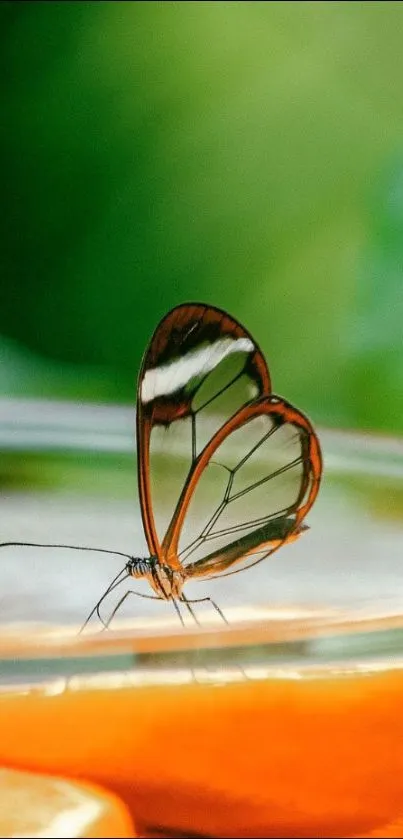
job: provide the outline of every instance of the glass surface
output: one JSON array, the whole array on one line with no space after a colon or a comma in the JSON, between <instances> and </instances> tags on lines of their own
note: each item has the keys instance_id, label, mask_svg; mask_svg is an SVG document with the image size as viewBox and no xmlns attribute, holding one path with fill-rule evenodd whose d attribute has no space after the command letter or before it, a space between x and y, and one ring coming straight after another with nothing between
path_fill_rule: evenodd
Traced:
<instances>
[{"instance_id":1,"label":"glass surface","mask_svg":"<svg viewBox=\"0 0 403 839\"><path fill-rule=\"evenodd\" d=\"M249 606L269 608L368 609L373 612L400 612L403 599L403 576L401 572L401 551L403 531L403 443L400 439L318 429L324 455L324 472L320 494L307 520L310 528L302 537L256 567L228 578L186 584L187 597L212 597L224 611L236 607L240 614ZM133 556L147 556L138 503L133 409L17 400L1 400L0 413L2 540L75 544L126 552ZM5 548L1 550L0 580L2 595L1 622L6 623L17 621L44 622L59 625L83 622L92 607L125 562L118 557L57 549ZM119 620L145 618L177 621L170 604L130 597L119 614ZM175 464L180 468L180 445L161 456L161 470L174 472ZM142 581L135 586L142 593L152 593ZM163 512L164 500L159 493L157 509ZM200 607L198 614L201 621L206 608Z\"/></svg>"},{"instance_id":2,"label":"glass surface","mask_svg":"<svg viewBox=\"0 0 403 839\"><path fill-rule=\"evenodd\" d=\"M213 597L230 622L226 626L208 603L194 605L200 627L188 615L182 628L170 603L129 597L107 633L97 620L80 636L77 629L125 561L118 557L57 549L4 547L1 552L2 628L0 638L0 698L8 712L0 716L3 759L10 765L84 778L107 786L121 796L145 832L195 832L202 835L313 835L360 835L400 818L403 765L399 750L403 680L403 584L401 570L403 479L403 445L399 439L318 430L324 453L324 484L308 520L310 528L300 539L256 567L229 578L185 586L187 597ZM35 403L26 408L9 401L0 431L3 445L2 540L84 544L146 556L136 493L133 409ZM136 589L147 594L146 582L136 582ZM104 603L106 615L119 595Z\"/></svg>"}]
</instances>

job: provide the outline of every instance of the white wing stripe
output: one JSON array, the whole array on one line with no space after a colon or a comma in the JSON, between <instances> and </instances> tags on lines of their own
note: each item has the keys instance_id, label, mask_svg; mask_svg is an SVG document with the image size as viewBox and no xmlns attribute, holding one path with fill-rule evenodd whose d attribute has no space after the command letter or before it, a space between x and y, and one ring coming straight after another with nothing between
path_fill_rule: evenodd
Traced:
<instances>
[{"instance_id":1,"label":"white wing stripe","mask_svg":"<svg viewBox=\"0 0 403 839\"><path fill-rule=\"evenodd\" d=\"M167 396L181 390L193 378L199 375L209 373L226 357L237 352L249 353L255 351L255 347L251 340L247 338L234 339L227 337L218 340L214 343L197 349L180 358L176 359L158 367L147 370L144 377L141 388L141 400L145 404L161 396Z\"/></svg>"}]
</instances>

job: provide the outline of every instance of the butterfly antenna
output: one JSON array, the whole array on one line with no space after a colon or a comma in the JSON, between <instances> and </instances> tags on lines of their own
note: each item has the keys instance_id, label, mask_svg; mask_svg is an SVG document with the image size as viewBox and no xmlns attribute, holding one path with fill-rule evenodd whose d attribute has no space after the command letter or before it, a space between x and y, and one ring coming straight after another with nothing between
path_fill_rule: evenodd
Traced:
<instances>
[{"instance_id":1,"label":"butterfly antenna","mask_svg":"<svg viewBox=\"0 0 403 839\"><path fill-rule=\"evenodd\" d=\"M132 559L132 556L123 552L106 549L95 548L93 547L78 546L62 544L47 544L37 543L15 542L6 542L4 543L0 543L0 548L15 546L22 546L46 548L79 550L104 553L123 557L127 559Z\"/></svg>"}]
</instances>

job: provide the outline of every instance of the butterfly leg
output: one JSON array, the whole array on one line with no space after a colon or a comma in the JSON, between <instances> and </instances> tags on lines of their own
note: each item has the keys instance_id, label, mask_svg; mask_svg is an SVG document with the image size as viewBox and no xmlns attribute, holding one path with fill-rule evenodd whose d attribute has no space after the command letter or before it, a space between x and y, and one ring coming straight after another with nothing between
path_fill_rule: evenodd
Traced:
<instances>
[{"instance_id":1,"label":"butterfly leg","mask_svg":"<svg viewBox=\"0 0 403 839\"><path fill-rule=\"evenodd\" d=\"M181 603L184 603L188 611L192 617L198 627L200 624L191 606L189 601L182 592L180 599ZM195 669L191 665L190 670L193 679L196 683L198 682L197 673ZM185 624L182 617L180 614L180 618L181 620L183 626ZM177 609L178 609L177 605L175 604ZM197 651L196 656L197 658Z\"/></svg>"},{"instance_id":2,"label":"butterfly leg","mask_svg":"<svg viewBox=\"0 0 403 839\"><path fill-rule=\"evenodd\" d=\"M183 617L181 613L178 605L175 598L173 597L170 598L174 606L175 610L182 625L183 626L185 625Z\"/></svg>"},{"instance_id":3,"label":"butterfly leg","mask_svg":"<svg viewBox=\"0 0 403 839\"><path fill-rule=\"evenodd\" d=\"M108 629L114 617L129 595L134 595L146 599L157 600L161 600L165 599L157 596L148 595L132 590L128 590L120 599L112 611L108 619L104 621L100 614L98 610L97 611L98 616L100 620L104 627L103 631L106 629ZM173 604L176 612L181 623L184 627L184 621L181 613L175 599L171 598Z\"/></svg>"},{"instance_id":4,"label":"butterfly leg","mask_svg":"<svg viewBox=\"0 0 403 839\"><path fill-rule=\"evenodd\" d=\"M127 578L128 574L125 573L125 568L118 573L118 574L112 581L108 588L104 592L101 597L91 611L79 631L79 634L81 634L91 619L94 614L96 613L101 623L104 624L104 622L100 614L99 610L102 603L110 592L119 585ZM121 580L122 574L125 574Z\"/></svg>"},{"instance_id":5,"label":"butterfly leg","mask_svg":"<svg viewBox=\"0 0 403 839\"><path fill-rule=\"evenodd\" d=\"M201 624L197 619L192 610L190 604L204 602L209 602L217 612L225 623L229 626L229 621L227 620L219 606L209 597L202 598L189 600L182 594L181 600L185 603L188 609L194 618L195 622L199 625ZM243 667L239 664L239 671L241 672L244 679L248 681L249 677ZM194 672L192 669L192 673Z\"/></svg>"},{"instance_id":6,"label":"butterfly leg","mask_svg":"<svg viewBox=\"0 0 403 839\"><path fill-rule=\"evenodd\" d=\"M190 603L192 603L195 601L190 601L182 594L181 599L180 597L181 601L185 604L188 611L197 625L200 626L200 623L195 614L193 609L191 607Z\"/></svg>"},{"instance_id":7,"label":"butterfly leg","mask_svg":"<svg viewBox=\"0 0 403 839\"><path fill-rule=\"evenodd\" d=\"M228 622L220 608L218 606L210 597L188 600L182 592L181 600L186 606L189 612L198 626L201 625L195 614L193 609L191 608L191 604L196 603L205 602L209 602L213 606L220 616L224 622L228 625ZM198 681L196 672L192 667L191 669L192 675L196 682ZM244 677L247 678L247 677L242 667L239 668ZM206 668L208 673L208 665Z\"/></svg>"},{"instance_id":8,"label":"butterfly leg","mask_svg":"<svg viewBox=\"0 0 403 839\"><path fill-rule=\"evenodd\" d=\"M189 605L190 604L198 603L203 602L209 602L211 605L219 615L224 622L228 625L229 621L227 620L219 606L209 597L194 599L190 600L186 599L183 593L181 600L186 604L188 609L191 613L194 618L195 622L200 625Z\"/></svg>"},{"instance_id":9,"label":"butterfly leg","mask_svg":"<svg viewBox=\"0 0 403 839\"><path fill-rule=\"evenodd\" d=\"M97 611L97 613L104 627L103 631L109 628L110 624L114 617L129 595L134 595L145 599L160 600L161 598L150 595L146 595L132 590L127 590L117 603L106 621L104 621Z\"/></svg>"}]
</instances>

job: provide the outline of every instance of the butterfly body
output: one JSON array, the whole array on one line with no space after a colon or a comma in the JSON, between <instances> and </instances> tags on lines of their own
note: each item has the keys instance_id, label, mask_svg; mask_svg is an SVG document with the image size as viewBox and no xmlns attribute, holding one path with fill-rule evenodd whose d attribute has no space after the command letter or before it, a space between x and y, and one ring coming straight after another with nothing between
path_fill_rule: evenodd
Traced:
<instances>
[{"instance_id":1,"label":"butterfly body","mask_svg":"<svg viewBox=\"0 0 403 839\"><path fill-rule=\"evenodd\" d=\"M183 570L174 570L169 564L160 563L156 557L151 557L147 558L134 558L128 561L125 569L129 576L136 578L145 578L148 582L159 598L169 600L174 598L181 599L183 585L185 581L185 574Z\"/></svg>"},{"instance_id":2,"label":"butterfly body","mask_svg":"<svg viewBox=\"0 0 403 839\"><path fill-rule=\"evenodd\" d=\"M253 565L284 544L294 541L307 528L302 522L318 494L322 467L319 441L308 418L285 400L272 392L270 374L262 352L249 332L227 313L206 304L182 304L167 314L158 325L143 358L137 389L137 441L140 506L147 543L156 566L148 577L153 588L165 597L180 597L184 582L189 579L234 573L248 556L254 557ZM174 470L176 449L181 462L188 458L188 465L175 490L170 483L170 475ZM163 505L171 512L163 525L158 520L158 507L153 496L163 487ZM210 513L198 508L198 495L210 502ZM165 453L164 470L158 460L160 448Z\"/></svg>"},{"instance_id":3,"label":"butterfly body","mask_svg":"<svg viewBox=\"0 0 403 839\"><path fill-rule=\"evenodd\" d=\"M296 540L307 528L304 521L318 494L322 470L321 450L317 436L308 418L286 400L272 393L271 379L265 358L253 337L240 323L222 310L200 303L178 305L160 321L145 352L138 379L136 421L138 481L140 508L149 557L130 558L125 567L106 590L85 623L96 613L106 628L131 593L151 597L130 589L124 592L106 622L100 615L100 606L110 592L129 578L146 580L158 599L171 601L183 624L179 603L184 605L197 622L190 604L208 601L225 621L225 616L210 597L187 600L183 590L185 583L230 575L261 562L283 546Z\"/></svg>"},{"instance_id":4,"label":"butterfly body","mask_svg":"<svg viewBox=\"0 0 403 839\"><path fill-rule=\"evenodd\" d=\"M198 562L193 563L188 574L186 568L182 567L178 557L168 563L159 561L157 556L141 558L132 558L126 564L125 569L128 575L136 579L142 578L146 579L159 598L169 600L174 599L182 599L182 590L187 579L198 577ZM275 521L271 521L261 529L265 531L260 538L264 538L267 548L273 550L285 541L292 542L299 538L302 533L310 528L303 523L296 528L294 519L285 517L280 517ZM247 556L249 545L253 552L256 541L256 537L254 531L246 537L242 537L227 545L224 551L228 560L229 556L233 562L238 558ZM205 558L200 564L202 577L206 575L207 565Z\"/></svg>"}]
</instances>

